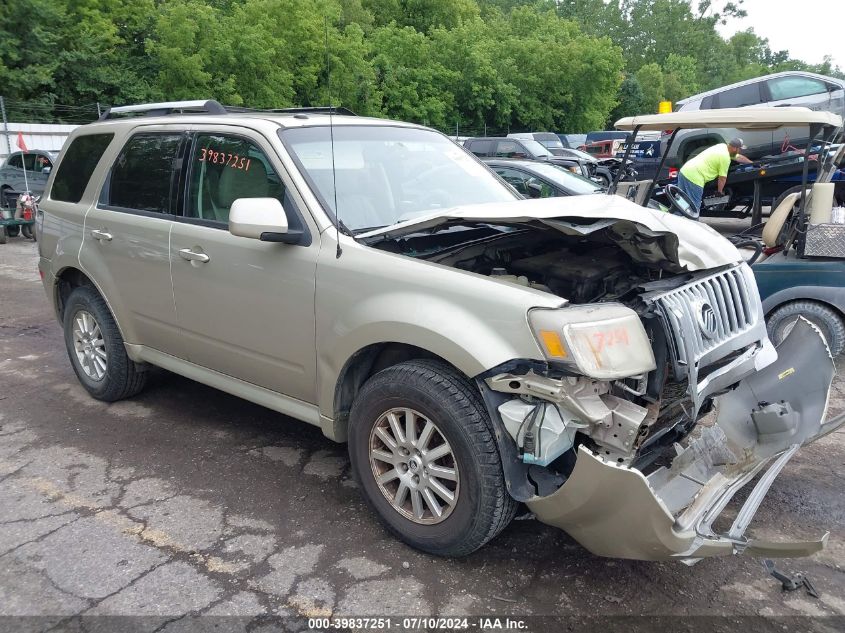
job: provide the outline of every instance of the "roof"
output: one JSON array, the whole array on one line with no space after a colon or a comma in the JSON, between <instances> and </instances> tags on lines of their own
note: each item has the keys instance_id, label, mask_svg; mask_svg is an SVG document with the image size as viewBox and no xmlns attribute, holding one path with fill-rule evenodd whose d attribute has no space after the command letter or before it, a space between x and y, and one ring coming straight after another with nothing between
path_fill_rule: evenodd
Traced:
<instances>
[{"instance_id":1,"label":"roof","mask_svg":"<svg viewBox=\"0 0 845 633\"><path fill-rule=\"evenodd\" d=\"M756 77L724 86L700 93L691 96L677 101L676 105L683 105L689 102L697 101L709 96L723 92L727 90L755 83L763 80L767 80L789 76L802 76L814 78L829 83L843 84L842 80L820 74L804 71L784 71L782 72Z\"/></svg>"},{"instance_id":2,"label":"roof","mask_svg":"<svg viewBox=\"0 0 845 633\"><path fill-rule=\"evenodd\" d=\"M176 114L122 118L116 118L92 123L82 127L87 129L116 127L121 128L133 128L142 126L172 124L189 125L235 125L244 121L268 121L285 128L323 126L329 125L330 119L333 126L356 125L377 125L421 128L425 126L393 120L356 116L317 114L287 114L260 112L233 112L225 114Z\"/></svg>"},{"instance_id":3,"label":"roof","mask_svg":"<svg viewBox=\"0 0 845 633\"><path fill-rule=\"evenodd\" d=\"M814 123L834 127L842 127L842 116L824 111L816 111L801 107L755 108L746 107L711 110L691 110L652 115L641 115L620 119L615 123L615 127L622 130L633 130L636 126L643 130L664 130L680 128L734 128L743 130L764 129L775 129L786 126L803 125Z\"/></svg>"}]
</instances>

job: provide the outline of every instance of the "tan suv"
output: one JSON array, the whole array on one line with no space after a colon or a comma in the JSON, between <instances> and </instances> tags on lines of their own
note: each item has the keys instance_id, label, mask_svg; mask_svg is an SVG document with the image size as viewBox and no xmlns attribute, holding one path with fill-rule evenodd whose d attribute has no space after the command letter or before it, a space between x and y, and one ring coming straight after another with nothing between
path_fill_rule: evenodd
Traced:
<instances>
[{"instance_id":1,"label":"tan suv","mask_svg":"<svg viewBox=\"0 0 845 633\"><path fill-rule=\"evenodd\" d=\"M761 542L743 533L772 480L800 446L841 425L842 419L823 422L834 367L823 339L807 321L796 325L777 353L769 342L753 277L735 248L706 226L602 194L526 201L474 157L441 134L421 126L310 109L267 112L234 111L209 100L117 108L72 134L51 177L38 221L41 275L64 331L70 361L83 386L96 398L113 402L142 390L149 365L156 365L320 427L329 439L348 443L352 468L367 502L395 534L416 548L442 555L467 555L502 531L522 503L542 521L563 528L596 554L631 558L688 560L747 551L769 556L802 555L822 548L826 537L789 544ZM714 532L713 523L737 490L765 471L727 533ZM716 424L697 424L716 404Z\"/></svg>"}]
</instances>

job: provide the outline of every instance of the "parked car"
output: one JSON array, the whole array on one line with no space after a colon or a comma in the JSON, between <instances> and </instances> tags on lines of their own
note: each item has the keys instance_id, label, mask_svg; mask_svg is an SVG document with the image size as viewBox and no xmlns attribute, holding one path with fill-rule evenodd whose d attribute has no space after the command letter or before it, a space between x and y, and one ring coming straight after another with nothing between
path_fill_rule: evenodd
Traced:
<instances>
[{"instance_id":1,"label":"parked car","mask_svg":"<svg viewBox=\"0 0 845 633\"><path fill-rule=\"evenodd\" d=\"M579 175L559 166L545 162L525 160L503 159L484 159L485 163L522 195L527 198L540 198L602 193L605 189L594 181Z\"/></svg>"},{"instance_id":2,"label":"parked car","mask_svg":"<svg viewBox=\"0 0 845 633\"><path fill-rule=\"evenodd\" d=\"M617 139L608 139L601 141L597 141L590 143L584 144L580 149L597 159L602 158L607 158L615 156L619 147L624 144L624 141Z\"/></svg>"},{"instance_id":3,"label":"parked car","mask_svg":"<svg viewBox=\"0 0 845 633\"><path fill-rule=\"evenodd\" d=\"M735 247L707 226L634 205L620 196L588 195L527 201L474 157L434 130L413 124L335 114L319 108L266 112L229 111L214 100L119 107L72 133L48 184L37 226L42 284L62 326L70 364L90 396L110 403L141 391L153 364L318 426L328 438L348 444L352 472L363 497L392 532L411 545L434 555L467 555L507 527L521 502L543 522L562 528L595 554L638 559L692 560L714 555L795 556L817 552L826 539L770 542L742 536L773 478L799 447L836 428L843 419L823 420L834 368L818 331L800 321L782 343L780 358L769 341L753 276ZM736 491L763 472L728 533L719 534L713 524ZM718 415L698 426L719 398Z\"/></svg>"},{"instance_id":4,"label":"parked car","mask_svg":"<svg viewBox=\"0 0 845 633\"><path fill-rule=\"evenodd\" d=\"M556 134L561 141L564 147L572 149L577 149L586 142L586 134Z\"/></svg>"},{"instance_id":5,"label":"parked car","mask_svg":"<svg viewBox=\"0 0 845 633\"><path fill-rule=\"evenodd\" d=\"M695 95L677 102L675 107L676 111L714 110L741 107L780 107L797 106L830 112L845 117L845 80L802 71L786 71L740 82ZM774 130L744 130L742 136L746 146L742 153L753 160L768 155L781 153L793 146L806 147L808 140L808 126L785 126ZM667 157L667 166L679 168L690 158L709 146L727 141L739 135L737 129L714 129L692 129L679 132ZM664 132L663 139L665 147L669 134Z\"/></svg>"},{"instance_id":6,"label":"parked car","mask_svg":"<svg viewBox=\"0 0 845 633\"><path fill-rule=\"evenodd\" d=\"M730 239L739 246L755 277L771 339L776 343L782 343L800 322L811 323L825 340L829 354L837 355L845 349L845 225L842 216L834 221L834 207L841 208L843 189L835 179L841 172L839 168L845 158L845 145L831 145L843 123L842 117L828 112L789 107L760 109L738 108L704 112L690 111L652 116L630 117L616 122L617 127L628 130L645 129L660 129L667 124L676 129L720 128L728 125L744 132L765 127L771 130L800 124L812 126L813 134L807 145L826 147L827 151L817 151L814 181L810 186L809 170L803 171L796 189L780 196L765 224L754 226ZM694 217L696 212L683 192L670 183L661 192L678 213ZM651 192L657 184L656 180L632 185ZM637 192L632 196L641 201L645 196Z\"/></svg>"},{"instance_id":7,"label":"parked car","mask_svg":"<svg viewBox=\"0 0 845 633\"><path fill-rule=\"evenodd\" d=\"M592 131L587 134L583 144L584 146L601 141L616 140L623 142L627 140L627 133L616 130L606 130L604 131Z\"/></svg>"},{"instance_id":8,"label":"parked car","mask_svg":"<svg viewBox=\"0 0 845 633\"><path fill-rule=\"evenodd\" d=\"M606 168L602 168L595 159L580 151L556 147L557 155L536 140L527 138L490 138L473 138L466 141L464 145L469 151L481 158L493 157L498 158L513 158L537 160L550 162L564 167L575 173L599 180L604 184L608 184L612 178L611 172Z\"/></svg>"},{"instance_id":9,"label":"parked car","mask_svg":"<svg viewBox=\"0 0 845 633\"><path fill-rule=\"evenodd\" d=\"M44 150L31 150L25 152L21 151L10 154L0 168L0 205L9 207L13 207L18 196L26 191L28 182L29 191L35 195L41 195L44 189L58 153Z\"/></svg>"}]
</instances>

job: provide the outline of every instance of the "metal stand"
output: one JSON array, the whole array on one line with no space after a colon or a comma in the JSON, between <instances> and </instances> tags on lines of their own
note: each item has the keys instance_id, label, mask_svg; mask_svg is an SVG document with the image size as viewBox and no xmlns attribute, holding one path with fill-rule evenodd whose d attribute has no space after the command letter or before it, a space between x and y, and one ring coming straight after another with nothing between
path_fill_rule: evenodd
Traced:
<instances>
[{"instance_id":1,"label":"metal stand","mask_svg":"<svg viewBox=\"0 0 845 633\"><path fill-rule=\"evenodd\" d=\"M752 216L751 223L753 227L762 222L762 184L760 179L756 179L754 182L754 186L752 208Z\"/></svg>"}]
</instances>

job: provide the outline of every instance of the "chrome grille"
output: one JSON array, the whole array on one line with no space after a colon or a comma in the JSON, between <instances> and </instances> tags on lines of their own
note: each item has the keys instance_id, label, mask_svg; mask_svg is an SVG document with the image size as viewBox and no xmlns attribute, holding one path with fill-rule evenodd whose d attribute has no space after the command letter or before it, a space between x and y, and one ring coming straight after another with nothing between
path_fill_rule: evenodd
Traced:
<instances>
[{"instance_id":1,"label":"chrome grille","mask_svg":"<svg viewBox=\"0 0 845 633\"><path fill-rule=\"evenodd\" d=\"M679 363L689 364L697 362L706 355L756 327L761 317L761 309L753 275L747 265L743 264L730 270L705 277L659 296L657 302L672 331Z\"/></svg>"}]
</instances>

